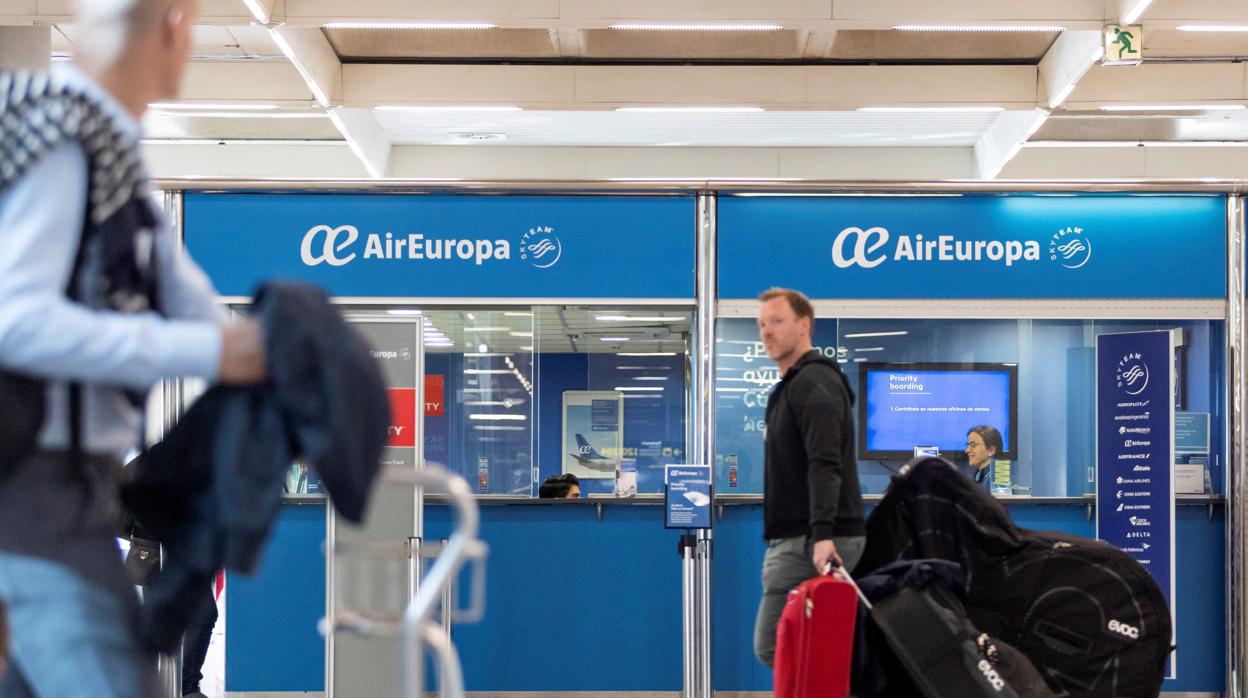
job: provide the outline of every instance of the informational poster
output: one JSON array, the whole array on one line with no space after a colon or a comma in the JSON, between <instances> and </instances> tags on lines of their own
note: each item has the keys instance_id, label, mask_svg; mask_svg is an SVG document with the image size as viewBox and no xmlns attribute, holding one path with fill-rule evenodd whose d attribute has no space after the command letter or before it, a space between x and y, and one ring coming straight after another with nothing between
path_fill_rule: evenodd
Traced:
<instances>
[{"instance_id":1,"label":"informational poster","mask_svg":"<svg viewBox=\"0 0 1248 698\"><path fill-rule=\"evenodd\" d=\"M1130 554L1154 577L1174 614L1174 461L1174 342L1169 330L1099 335L1096 343L1097 537ZM1173 679L1176 666L1172 655L1167 674Z\"/></svg>"},{"instance_id":2,"label":"informational poster","mask_svg":"<svg viewBox=\"0 0 1248 698\"><path fill-rule=\"evenodd\" d=\"M667 465L666 470L665 523L666 528L695 529L711 529L711 513L713 500L711 480L712 470L711 465Z\"/></svg>"},{"instance_id":3,"label":"informational poster","mask_svg":"<svg viewBox=\"0 0 1248 698\"><path fill-rule=\"evenodd\" d=\"M616 391L564 391L563 396L563 472L573 474L582 479L615 479L620 468L623 449L623 393Z\"/></svg>"}]
</instances>

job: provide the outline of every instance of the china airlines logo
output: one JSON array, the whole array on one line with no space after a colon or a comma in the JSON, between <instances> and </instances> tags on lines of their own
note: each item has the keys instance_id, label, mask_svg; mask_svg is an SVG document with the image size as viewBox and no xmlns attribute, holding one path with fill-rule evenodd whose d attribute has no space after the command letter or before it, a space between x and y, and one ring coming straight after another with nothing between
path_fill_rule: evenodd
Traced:
<instances>
[{"instance_id":1,"label":"china airlines logo","mask_svg":"<svg viewBox=\"0 0 1248 698\"><path fill-rule=\"evenodd\" d=\"M1139 395L1147 388L1149 380L1149 370L1140 353L1134 352L1126 355L1118 362L1116 376L1117 387L1122 388L1127 395Z\"/></svg>"},{"instance_id":2,"label":"china airlines logo","mask_svg":"<svg viewBox=\"0 0 1248 698\"><path fill-rule=\"evenodd\" d=\"M889 234L887 230L881 227L873 227L866 230L856 227L850 227L842 230L835 239L832 248L832 258L835 265L842 269L857 266L868 269L878 266L888 258L886 254L874 255L878 250L888 242ZM846 256L846 248L852 239L852 252L850 256Z\"/></svg>"},{"instance_id":3,"label":"china airlines logo","mask_svg":"<svg viewBox=\"0 0 1248 698\"><path fill-rule=\"evenodd\" d=\"M354 226L346 225L335 228L327 225L318 225L308 230L301 243L301 259L306 266L316 266L322 263L327 263L332 266L343 266L357 257L354 252L342 257L337 255L352 245L359 237L358 231Z\"/></svg>"}]
</instances>

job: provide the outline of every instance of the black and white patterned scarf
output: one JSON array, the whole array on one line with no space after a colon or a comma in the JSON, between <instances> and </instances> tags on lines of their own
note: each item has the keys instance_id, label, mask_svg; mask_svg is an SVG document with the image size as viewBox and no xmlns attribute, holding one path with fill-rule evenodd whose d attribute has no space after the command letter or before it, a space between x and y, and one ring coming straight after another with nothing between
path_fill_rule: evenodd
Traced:
<instances>
[{"instance_id":1,"label":"black and white patterned scarf","mask_svg":"<svg viewBox=\"0 0 1248 698\"><path fill-rule=\"evenodd\" d=\"M0 72L0 193L20 179L46 155L67 142L78 142L86 156L88 171L87 212L69 295L89 307L131 313L157 308L154 257L155 213L147 194L147 178L136 146L97 99L58 73ZM57 196L56 182L48 182L48 196Z\"/></svg>"}]
</instances>

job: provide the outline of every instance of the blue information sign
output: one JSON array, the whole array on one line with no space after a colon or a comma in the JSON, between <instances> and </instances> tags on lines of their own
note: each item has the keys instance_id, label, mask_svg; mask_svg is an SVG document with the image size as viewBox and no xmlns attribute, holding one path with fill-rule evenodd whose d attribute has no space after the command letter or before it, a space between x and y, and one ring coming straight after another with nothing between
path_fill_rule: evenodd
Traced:
<instances>
[{"instance_id":1,"label":"blue information sign","mask_svg":"<svg viewBox=\"0 0 1248 698\"><path fill-rule=\"evenodd\" d=\"M224 296L250 296L259 282L276 277L318 283L333 295L350 297L595 298L683 299L695 296L695 207L691 197L486 196L337 194L227 194L191 193L185 197L184 223L186 246Z\"/></svg>"},{"instance_id":2,"label":"blue information sign","mask_svg":"<svg viewBox=\"0 0 1248 698\"><path fill-rule=\"evenodd\" d=\"M771 286L792 287L819 298L1225 298L1226 200L1220 196L1034 195L976 196L935 197L722 197L717 206L720 298L753 298ZM1181 259L1201 261L1202 273L1193 273L1191 266L1174 262Z\"/></svg>"},{"instance_id":3,"label":"blue information sign","mask_svg":"<svg viewBox=\"0 0 1248 698\"><path fill-rule=\"evenodd\" d=\"M1097 537L1127 552L1144 566L1157 582L1173 610L1174 570L1173 401L1173 340L1168 330L1099 335L1096 342L1097 432Z\"/></svg>"},{"instance_id":4,"label":"blue information sign","mask_svg":"<svg viewBox=\"0 0 1248 698\"><path fill-rule=\"evenodd\" d=\"M666 492L665 496L666 528L707 529L711 528L712 491L711 482L712 473L710 465L667 465L666 470Z\"/></svg>"}]
</instances>

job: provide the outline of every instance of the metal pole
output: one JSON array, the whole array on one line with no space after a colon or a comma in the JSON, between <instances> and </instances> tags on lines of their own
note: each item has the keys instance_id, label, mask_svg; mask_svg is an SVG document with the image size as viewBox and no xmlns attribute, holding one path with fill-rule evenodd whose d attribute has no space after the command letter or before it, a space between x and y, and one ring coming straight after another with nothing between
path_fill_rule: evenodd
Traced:
<instances>
[{"instance_id":1,"label":"metal pole","mask_svg":"<svg viewBox=\"0 0 1248 698\"><path fill-rule=\"evenodd\" d=\"M717 200L712 192L699 194L697 209L697 293L696 319L697 357L693 390L696 419L691 463L714 465L714 434L715 402L714 383L715 321L717 302ZM695 630L694 635L696 643L694 687L696 698L710 698L713 694L711 656L712 563L711 559L713 532L709 529L697 531L695 562L696 587Z\"/></svg>"},{"instance_id":2,"label":"metal pole","mask_svg":"<svg viewBox=\"0 0 1248 698\"><path fill-rule=\"evenodd\" d=\"M1227 501L1226 593L1229 621L1227 628L1227 684L1229 698L1245 698L1248 694L1248 682L1245 677L1245 659L1248 655L1248 609L1244 602L1244 594L1248 592L1248 564L1245 559L1248 512L1244 506L1246 472L1243 460L1246 452L1245 413L1245 359L1243 354L1246 343L1244 320L1245 269L1245 238L1247 226L1245 220L1245 202L1243 196L1229 196L1227 200L1227 224L1228 234L1226 346L1227 376L1229 382L1225 457Z\"/></svg>"},{"instance_id":3,"label":"metal pole","mask_svg":"<svg viewBox=\"0 0 1248 698\"><path fill-rule=\"evenodd\" d=\"M687 536L682 536L681 552L682 556L682 646L683 653L682 664L683 675L682 698L694 698L696 658L695 621L694 612L696 608L694 550L688 543Z\"/></svg>"},{"instance_id":4,"label":"metal pole","mask_svg":"<svg viewBox=\"0 0 1248 698\"><path fill-rule=\"evenodd\" d=\"M441 601L441 625L447 642L453 644L452 630L453 632L454 599L453 592L456 580L452 579L443 589ZM456 673L455 668L448 665L444 659L441 666L440 681L440 695L444 698L452 698L451 683L445 678ZM441 541L442 549L446 548L451 540L444 538ZM445 658L450 655L441 655Z\"/></svg>"},{"instance_id":5,"label":"metal pole","mask_svg":"<svg viewBox=\"0 0 1248 698\"><path fill-rule=\"evenodd\" d=\"M325 505L326 517L326 529L324 549L326 564L325 611L326 623L321 626L325 641L325 667L324 690L325 698L334 698L335 634L332 622L336 617L336 567L335 563L336 533L336 517L332 504L327 501Z\"/></svg>"}]
</instances>

